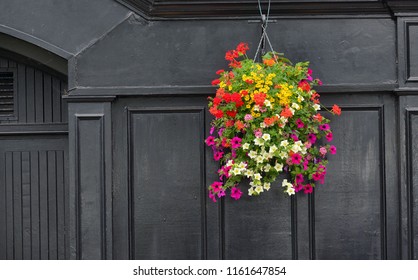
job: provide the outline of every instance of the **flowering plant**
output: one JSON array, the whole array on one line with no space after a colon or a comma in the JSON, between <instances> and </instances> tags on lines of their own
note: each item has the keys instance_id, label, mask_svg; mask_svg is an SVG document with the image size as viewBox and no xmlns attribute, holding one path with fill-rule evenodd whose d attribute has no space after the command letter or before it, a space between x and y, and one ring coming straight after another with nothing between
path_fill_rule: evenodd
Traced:
<instances>
[{"instance_id":1,"label":"flowering plant","mask_svg":"<svg viewBox=\"0 0 418 280\"><path fill-rule=\"evenodd\" d=\"M323 183L327 170L327 153L336 154L336 147L330 144L318 145L318 140L324 137L329 143L333 138L328 119L318 112L321 108L318 94L311 86L322 84L320 80L312 78L312 70L308 68L309 62L299 62L294 65L280 54L271 51L262 57L262 62L256 62L245 56L249 46L245 43L240 43L235 50L227 51L225 58L229 63L230 71L218 70L219 79L213 80L211 84L218 87L215 97L209 97L209 111L214 117L209 137L204 142L213 149L215 160L220 162L219 179L209 186L209 196L213 201L224 196L228 190L232 198L238 199L243 195L238 185L244 178L250 179L248 196L254 196L270 189L271 184L281 172L289 173L290 182L284 178L282 185L289 196L301 191L310 194L317 183ZM341 109L335 104L329 111L335 115L341 115Z\"/></svg>"}]
</instances>

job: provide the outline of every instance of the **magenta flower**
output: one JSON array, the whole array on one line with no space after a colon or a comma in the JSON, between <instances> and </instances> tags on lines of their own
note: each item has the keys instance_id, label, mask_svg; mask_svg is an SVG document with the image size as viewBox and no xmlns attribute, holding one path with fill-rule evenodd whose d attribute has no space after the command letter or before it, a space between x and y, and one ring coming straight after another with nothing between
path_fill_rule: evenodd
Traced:
<instances>
[{"instance_id":1,"label":"magenta flower","mask_svg":"<svg viewBox=\"0 0 418 280\"><path fill-rule=\"evenodd\" d=\"M216 202L216 198L214 194L213 195L212 191L209 191L209 195L208 193L210 200L211 198L213 202Z\"/></svg>"},{"instance_id":2,"label":"magenta flower","mask_svg":"<svg viewBox=\"0 0 418 280\"><path fill-rule=\"evenodd\" d=\"M238 137L233 137L231 141L231 145L233 149L237 149L237 148L241 147L241 145L242 139Z\"/></svg>"},{"instance_id":3,"label":"magenta flower","mask_svg":"<svg viewBox=\"0 0 418 280\"><path fill-rule=\"evenodd\" d=\"M213 125L210 130L210 134L212 135L215 129L215 128Z\"/></svg>"},{"instance_id":4,"label":"magenta flower","mask_svg":"<svg viewBox=\"0 0 418 280\"><path fill-rule=\"evenodd\" d=\"M319 150L319 151L321 155L321 156L325 156L327 152L327 149L325 147L321 147Z\"/></svg>"},{"instance_id":5,"label":"magenta flower","mask_svg":"<svg viewBox=\"0 0 418 280\"><path fill-rule=\"evenodd\" d=\"M215 145L215 137L211 136L209 136L205 141L205 142L208 146L212 146Z\"/></svg>"},{"instance_id":6,"label":"magenta flower","mask_svg":"<svg viewBox=\"0 0 418 280\"><path fill-rule=\"evenodd\" d=\"M224 153L221 151L219 151L214 154L214 159L215 161L219 161L223 156Z\"/></svg>"},{"instance_id":7,"label":"magenta flower","mask_svg":"<svg viewBox=\"0 0 418 280\"><path fill-rule=\"evenodd\" d=\"M231 190L231 197L236 200L240 199L241 195L242 195L242 191L238 188L237 187L233 187Z\"/></svg>"},{"instance_id":8,"label":"magenta flower","mask_svg":"<svg viewBox=\"0 0 418 280\"><path fill-rule=\"evenodd\" d=\"M291 135L290 133L290 137L295 141L298 141L299 139L297 135L292 133Z\"/></svg>"},{"instance_id":9,"label":"magenta flower","mask_svg":"<svg viewBox=\"0 0 418 280\"><path fill-rule=\"evenodd\" d=\"M303 167L305 171L306 170L308 169L308 164L309 162L306 158L303 163Z\"/></svg>"},{"instance_id":10,"label":"magenta flower","mask_svg":"<svg viewBox=\"0 0 418 280\"><path fill-rule=\"evenodd\" d=\"M329 140L329 142L333 140L333 135L331 132L329 133L325 136L327 140L328 142Z\"/></svg>"},{"instance_id":11,"label":"magenta flower","mask_svg":"<svg viewBox=\"0 0 418 280\"><path fill-rule=\"evenodd\" d=\"M298 164L296 165L300 164L300 163L302 159L301 155L297 153L296 153L292 155L291 158L293 164Z\"/></svg>"},{"instance_id":12,"label":"magenta flower","mask_svg":"<svg viewBox=\"0 0 418 280\"><path fill-rule=\"evenodd\" d=\"M330 130L330 128L329 124L321 124L319 127L319 129L325 131Z\"/></svg>"},{"instance_id":13,"label":"magenta flower","mask_svg":"<svg viewBox=\"0 0 418 280\"><path fill-rule=\"evenodd\" d=\"M252 115L251 114L247 114L244 116L244 120L247 121L249 121L253 119Z\"/></svg>"},{"instance_id":14,"label":"magenta flower","mask_svg":"<svg viewBox=\"0 0 418 280\"><path fill-rule=\"evenodd\" d=\"M214 182L211 186L213 190L214 193L218 193L221 189L222 191L222 182Z\"/></svg>"},{"instance_id":15,"label":"magenta flower","mask_svg":"<svg viewBox=\"0 0 418 280\"><path fill-rule=\"evenodd\" d=\"M311 193L313 192L313 188L312 185L308 184L304 186L304 193L307 194Z\"/></svg>"},{"instance_id":16,"label":"magenta flower","mask_svg":"<svg viewBox=\"0 0 418 280\"><path fill-rule=\"evenodd\" d=\"M217 196L218 194L218 198L220 198L224 196L225 196L225 192L222 188L218 193Z\"/></svg>"},{"instance_id":17,"label":"magenta flower","mask_svg":"<svg viewBox=\"0 0 418 280\"><path fill-rule=\"evenodd\" d=\"M304 187L304 186L300 184L295 184L297 185L294 185L295 192L297 192L301 191Z\"/></svg>"},{"instance_id":18,"label":"magenta flower","mask_svg":"<svg viewBox=\"0 0 418 280\"><path fill-rule=\"evenodd\" d=\"M317 172L312 175L313 180L318 181L321 179L321 174Z\"/></svg>"},{"instance_id":19,"label":"magenta flower","mask_svg":"<svg viewBox=\"0 0 418 280\"><path fill-rule=\"evenodd\" d=\"M302 174L298 174L295 176L295 180L297 184L299 184L303 182L304 180L304 178Z\"/></svg>"},{"instance_id":20,"label":"magenta flower","mask_svg":"<svg viewBox=\"0 0 418 280\"><path fill-rule=\"evenodd\" d=\"M311 133L309 134L308 135L308 140L311 144L315 144L315 143L317 139L316 135L312 133Z\"/></svg>"},{"instance_id":21,"label":"magenta flower","mask_svg":"<svg viewBox=\"0 0 418 280\"><path fill-rule=\"evenodd\" d=\"M296 122L297 128L303 128L304 127L304 123L303 122L300 118L296 120Z\"/></svg>"},{"instance_id":22,"label":"magenta flower","mask_svg":"<svg viewBox=\"0 0 418 280\"><path fill-rule=\"evenodd\" d=\"M330 153L332 154L336 154L337 149L336 148L334 145L331 145L329 149Z\"/></svg>"}]
</instances>

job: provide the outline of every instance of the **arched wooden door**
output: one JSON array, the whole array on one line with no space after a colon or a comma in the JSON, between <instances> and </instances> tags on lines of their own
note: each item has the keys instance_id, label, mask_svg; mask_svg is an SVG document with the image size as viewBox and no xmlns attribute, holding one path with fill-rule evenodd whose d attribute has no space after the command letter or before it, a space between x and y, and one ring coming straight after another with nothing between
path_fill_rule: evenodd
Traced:
<instances>
[{"instance_id":1,"label":"arched wooden door","mask_svg":"<svg viewBox=\"0 0 418 280\"><path fill-rule=\"evenodd\" d=\"M23 57L16 56L4 51L0 51L0 259L64 259L66 254L65 237L65 225L66 207L65 202L67 183L67 165L68 143L67 112L66 104L61 100L66 88L66 77L45 68Z\"/></svg>"}]
</instances>

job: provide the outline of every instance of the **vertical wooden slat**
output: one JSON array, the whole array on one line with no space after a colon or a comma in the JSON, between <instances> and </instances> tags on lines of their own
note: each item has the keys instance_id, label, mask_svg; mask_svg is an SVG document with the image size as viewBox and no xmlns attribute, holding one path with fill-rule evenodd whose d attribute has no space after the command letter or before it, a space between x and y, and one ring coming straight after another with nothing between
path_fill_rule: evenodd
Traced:
<instances>
[{"instance_id":1,"label":"vertical wooden slat","mask_svg":"<svg viewBox=\"0 0 418 280\"><path fill-rule=\"evenodd\" d=\"M48 74L44 74L44 100L43 98L44 104L44 122L47 123L51 123L53 119L52 106L52 79L50 75Z\"/></svg>"},{"instance_id":2,"label":"vertical wooden slat","mask_svg":"<svg viewBox=\"0 0 418 280\"><path fill-rule=\"evenodd\" d=\"M14 61L9 59L8 62L8 67L11 68L16 68L17 67L17 63Z\"/></svg>"},{"instance_id":3,"label":"vertical wooden slat","mask_svg":"<svg viewBox=\"0 0 418 280\"><path fill-rule=\"evenodd\" d=\"M8 60L4 58L0 58L0 67L4 68L8 68L9 65Z\"/></svg>"},{"instance_id":4,"label":"vertical wooden slat","mask_svg":"<svg viewBox=\"0 0 418 280\"><path fill-rule=\"evenodd\" d=\"M27 121L26 114L26 66L21 64L18 64L17 79L18 77L17 86L17 100L14 102L18 102L18 122L22 123Z\"/></svg>"},{"instance_id":5,"label":"vertical wooden slat","mask_svg":"<svg viewBox=\"0 0 418 280\"><path fill-rule=\"evenodd\" d=\"M13 203L14 202L13 197L13 156L11 152L6 152L5 155L6 192L6 251L6 259L14 259L14 234L13 219L14 213L13 215L14 210Z\"/></svg>"},{"instance_id":6,"label":"vertical wooden slat","mask_svg":"<svg viewBox=\"0 0 418 280\"><path fill-rule=\"evenodd\" d=\"M49 238L48 221L49 221L48 214L49 211L48 206L48 184L47 171L46 173L47 167L47 151L39 151L39 186L40 186L39 190L40 228L40 248L41 250L40 259L49 259L49 241L48 243Z\"/></svg>"},{"instance_id":7,"label":"vertical wooden slat","mask_svg":"<svg viewBox=\"0 0 418 280\"><path fill-rule=\"evenodd\" d=\"M47 168L48 186L48 207L49 211L48 215L49 223L48 222L49 228L49 259L57 259L57 198L56 187L57 183L56 172L56 151L48 151L47 154L48 170Z\"/></svg>"},{"instance_id":8,"label":"vertical wooden slat","mask_svg":"<svg viewBox=\"0 0 418 280\"><path fill-rule=\"evenodd\" d=\"M57 182L56 186L57 192L57 224L58 238L57 242L58 246L58 259L65 259L65 239L64 241L65 233L65 200L64 191L65 193L64 186L64 151L56 151L56 172Z\"/></svg>"},{"instance_id":9,"label":"vertical wooden slat","mask_svg":"<svg viewBox=\"0 0 418 280\"><path fill-rule=\"evenodd\" d=\"M5 159L4 154L1 154L0 157L0 260L5 260L7 256L6 255L6 251L7 247L6 246L7 242L6 238L7 234L6 229L6 216L7 212L6 203L6 178Z\"/></svg>"},{"instance_id":10,"label":"vertical wooden slat","mask_svg":"<svg viewBox=\"0 0 418 280\"><path fill-rule=\"evenodd\" d=\"M39 211L40 207L39 200L39 153L36 151L32 151L30 156L31 174L31 186L30 190L31 194L31 233L32 231L31 238L32 250L31 259L40 259L40 234L39 229L40 231L39 225L40 221L39 216Z\"/></svg>"},{"instance_id":11,"label":"vertical wooden slat","mask_svg":"<svg viewBox=\"0 0 418 280\"><path fill-rule=\"evenodd\" d=\"M35 94L34 69L31 67L27 67L26 70L26 99L27 97L26 108L27 122L30 123L34 123L35 121Z\"/></svg>"},{"instance_id":12,"label":"vertical wooden slat","mask_svg":"<svg viewBox=\"0 0 418 280\"><path fill-rule=\"evenodd\" d=\"M31 258L31 233L32 235L31 228L31 198L30 187L31 189L30 180L30 172L31 174L30 165L30 152L22 152L21 156L22 180L22 211L23 243L23 259L27 260Z\"/></svg>"},{"instance_id":13,"label":"vertical wooden slat","mask_svg":"<svg viewBox=\"0 0 418 280\"><path fill-rule=\"evenodd\" d=\"M61 122L61 97L60 80L56 79L58 78L53 77L52 80L52 109L53 121L54 123Z\"/></svg>"},{"instance_id":14,"label":"vertical wooden slat","mask_svg":"<svg viewBox=\"0 0 418 280\"><path fill-rule=\"evenodd\" d=\"M68 104L62 97L67 89L67 83L61 81L61 112L62 116L61 120L63 123L67 123L68 121Z\"/></svg>"},{"instance_id":15,"label":"vertical wooden slat","mask_svg":"<svg viewBox=\"0 0 418 280\"><path fill-rule=\"evenodd\" d=\"M38 123L42 123L44 120L44 97L43 78L43 74L40 70L35 70L35 122Z\"/></svg>"},{"instance_id":16,"label":"vertical wooden slat","mask_svg":"<svg viewBox=\"0 0 418 280\"><path fill-rule=\"evenodd\" d=\"M14 239L15 259L23 259L23 247L22 224L22 182L21 178L22 174L21 163L21 152L13 152L13 190L14 212L13 218L14 228L14 234L15 238Z\"/></svg>"}]
</instances>

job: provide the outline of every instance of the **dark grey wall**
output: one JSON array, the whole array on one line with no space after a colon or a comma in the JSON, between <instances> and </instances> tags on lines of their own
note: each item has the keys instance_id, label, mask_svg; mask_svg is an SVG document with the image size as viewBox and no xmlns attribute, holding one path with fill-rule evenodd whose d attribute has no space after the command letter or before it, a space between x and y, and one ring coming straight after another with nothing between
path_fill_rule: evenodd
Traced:
<instances>
[{"instance_id":1,"label":"dark grey wall","mask_svg":"<svg viewBox=\"0 0 418 280\"><path fill-rule=\"evenodd\" d=\"M252 22L257 18L246 1L230 0L220 17L216 9L201 11L199 1L178 1L173 6L156 1L154 10L149 1L67 1L63 4L42 0L1 3L0 8L11 10L10 15L0 14L0 31L42 47L68 60L68 158L69 178L66 219L68 242L65 248L65 257L75 259L206 259L236 259L245 258L270 259L417 259L418 252L415 240L417 230L416 215L415 137L418 84L417 42L418 10L414 1L357 0L347 4L343 1L274 1L272 19L268 31L275 50L283 52L294 61L309 60L314 73L325 82L318 90L325 105L341 104L344 115L332 121L338 154L332 158L326 184L318 187L313 195L299 195L292 199L285 198L278 187L259 199L244 199L214 204L206 199L206 186L215 177L216 166L203 143L210 120L206 107L206 96L215 93L210 83L218 69L226 67L224 53L242 41L249 43L253 54L260 35L260 23ZM28 154L5 153L8 160L27 159ZM27 160L17 161L16 170L28 168ZM118 2L124 3L135 11L141 10L142 17L133 14ZM10 185L3 190L10 196L12 192ZM23 3L32 8L23 11ZM21 192L29 192L26 185ZM24 119L32 119L28 113Z\"/></svg>"}]
</instances>

